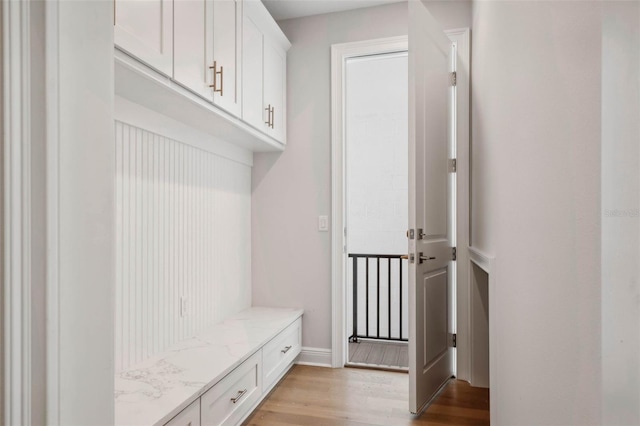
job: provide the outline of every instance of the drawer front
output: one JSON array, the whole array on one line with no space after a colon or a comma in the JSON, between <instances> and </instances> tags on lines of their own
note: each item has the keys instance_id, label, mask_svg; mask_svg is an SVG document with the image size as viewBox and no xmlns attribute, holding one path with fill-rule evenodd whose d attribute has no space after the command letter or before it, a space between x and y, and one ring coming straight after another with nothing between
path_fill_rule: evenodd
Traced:
<instances>
[{"instance_id":1,"label":"drawer front","mask_svg":"<svg viewBox=\"0 0 640 426\"><path fill-rule=\"evenodd\" d=\"M200 426L200 399L196 400L167 423L166 422L165 426Z\"/></svg>"},{"instance_id":2,"label":"drawer front","mask_svg":"<svg viewBox=\"0 0 640 426\"><path fill-rule=\"evenodd\" d=\"M205 393L201 398L201 421L203 426L218 425L236 425L261 397L262 391L262 371L261 364L262 352L258 351Z\"/></svg>"},{"instance_id":3,"label":"drawer front","mask_svg":"<svg viewBox=\"0 0 640 426\"><path fill-rule=\"evenodd\" d=\"M263 384L265 391L276 381L285 369L295 358L301 352L301 319L299 318L293 323L275 337L263 347L263 367L264 375Z\"/></svg>"}]
</instances>

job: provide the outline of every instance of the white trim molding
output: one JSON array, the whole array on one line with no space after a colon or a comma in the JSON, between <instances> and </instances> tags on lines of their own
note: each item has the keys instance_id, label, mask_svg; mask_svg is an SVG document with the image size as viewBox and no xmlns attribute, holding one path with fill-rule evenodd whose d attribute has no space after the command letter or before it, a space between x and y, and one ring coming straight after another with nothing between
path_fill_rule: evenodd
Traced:
<instances>
[{"instance_id":1,"label":"white trim molding","mask_svg":"<svg viewBox=\"0 0 640 426\"><path fill-rule=\"evenodd\" d=\"M468 247L469 260L478 266L487 273L491 274L494 267L495 257L487 254L480 250L474 247Z\"/></svg>"},{"instance_id":2,"label":"white trim molding","mask_svg":"<svg viewBox=\"0 0 640 426\"><path fill-rule=\"evenodd\" d=\"M45 3L45 65L47 82L46 103L47 118L46 127L46 141L47 145L46 154L46 243L47 247L46 266L46 334L47 338L46 347L46 422L50 425L60 425L60 343L59 274L59 142L59 57L58 2L51 1Z\"/></svg>"},{"instance_id":3,"label":"white trim molding","mask_svg":"<svg viewBox=\"0 0 640 426\"><path fill-rule=\"evenodd\" d=\"M487 273L488 277L489 322L489 388L493 393L497 392L497 387L499 372L499 364L496 356L498 347L496 313L497 307L494 301L494 295L496 294L497 280L497 272L495 256L486 253L474 247L468 247L468 266L467 285L470 286L472 281L472 265L474 264ZM471 353L473 349L471 345L471 333L469 333L470 347L469 361L471 365ZM491 422L495 422L495 414L491 414ZM473 375L470 364L470 380ZM468 324L469 330L471 330L471 324ZM470 303L470 310L474 303Z\"/></svg>"},{"instance_id":4,"label":"white trim molding","mask_svg":"<svg viewBox=\"0 0 640 426\"><path fill-rule=\"evenodd\" d=\"M3 399L4 413L3 424L31 424L31 221L31 151L30 60L31 56L30 33L30 4L26 1L2 1L3 127L3 237L3 265L4 271L3 303L3 351L4 355L3 376L4 380Z\"/></svg>"},{"instance_id":5,"label":"white trim molding","mask_svg":"<svg viewBox=\"0 0 640 426\"><path fill-rule=\"evenodd\" d=\"M345 320L346 316L345 295L345 259L344 248L345 244L344 233L344 128L344 90L343 83L345 67L345 61L349 58L378 54L408 51L408 36L399 36L349 43L335 44L331 46L331 90L332 124L331 142L332 156L332 272L332 351L331 367L340 368L344 366L346 361L346 337Z\"/></svg>"},{"instance_id":6,"label":"white trim molding","mask_svg":"<svg viewBox=\"0 0 640 426\"><path fill-rule=\"evenodd\" d=\"M301 351L297 358L296 363L300 365L305 365L325 367L332 367L332 353L331 349L319 348L306 347L302 347Z\"/></svg>"}]
</instances>

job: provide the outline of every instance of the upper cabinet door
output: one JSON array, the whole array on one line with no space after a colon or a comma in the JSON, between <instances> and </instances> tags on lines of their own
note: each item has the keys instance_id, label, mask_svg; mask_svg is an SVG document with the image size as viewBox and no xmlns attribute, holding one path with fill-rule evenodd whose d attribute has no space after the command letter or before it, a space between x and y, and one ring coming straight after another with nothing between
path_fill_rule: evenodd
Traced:
<instances>
[{"instance_id":1,"label":"upper cabinet door","mask_svg":"<svg viewBox=\"0 0 640 426\"><path fill-rule=\"evenodd\" d=\"M115 18L114 39L117 46L166 75L171 76L173 68L173 0L115 0Z\"/></svg>"},{"instance_id":2,"label":"upper cabinet door","mask_svg":"<svg viewBox=\"0 0 640 426\"><path fill-rule=\"evenodd\" d=\"M251 16L246 15L243 21L243 46L242 50L243 66L242 83L243 87L242 108L242 120L259 130L266 132L266 128L268 119L267 106L263 104L263 34Z\"/></svg>"},{"instance_id":3,"label":"upper cabinet door","mask_svg":"<svg viewBox=\"0 0 640 426\"><path fill-rule=\"evenodd\" d=\"M242 46L242 0L213 0L213 63L215 74L215 87L213 91L214 104L240 118L241 110L242 90L241 86L242 56L241 50Z\"/></svg>"},{"instance_id":4,"label":"upper cabinet door","mask_svg":"<svg viewBox=\"0 0 640 426\"><path fill-rule=\"evenodd\" d=\"M272 43L265 39L264 46L264 98L265 108L270 108L270 115L269 119L270 123L267 127L267 133L280 142L285 143L286 109L286 53L281 49Z\"/></svg>"},{"instance_id":5,"label":"upper cabinet door","mask_svg":"<svg viewBox=\"0 0 640 426\"><path fill-rule=\"evenodd\" d=\"M211 101L213 97L213 70L209 68L213 63L213 0L174 0L174 80Z\"/></svg>"}]
</instances>

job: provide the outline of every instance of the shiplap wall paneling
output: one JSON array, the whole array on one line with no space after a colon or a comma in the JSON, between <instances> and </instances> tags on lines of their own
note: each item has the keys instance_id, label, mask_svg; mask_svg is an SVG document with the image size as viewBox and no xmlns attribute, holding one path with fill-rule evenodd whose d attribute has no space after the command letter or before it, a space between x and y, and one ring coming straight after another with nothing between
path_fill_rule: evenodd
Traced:
<instances>
[{"instance_id":1,"label":"shiplap wall paneling","mask_svg":"<svg viewBox=\"0 0 640 426\"><path fill-rule=\"evenodd\" d=\"M170 345L195 333L207 325L221 320L226 316L250 306L250 206L251 200L250 167L122 122L116 122L117 285L116 290L116 371L120 371L165 349ZM186 297L186 311L181 316L181 300Z\"/></svg>"}]
</instances>

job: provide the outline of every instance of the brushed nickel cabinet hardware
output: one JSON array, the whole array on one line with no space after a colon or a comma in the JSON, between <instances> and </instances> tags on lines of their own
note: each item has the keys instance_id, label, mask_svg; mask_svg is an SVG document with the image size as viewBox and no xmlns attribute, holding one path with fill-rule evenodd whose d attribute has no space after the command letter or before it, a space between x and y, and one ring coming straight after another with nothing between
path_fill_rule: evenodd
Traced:
<instances>
[{"instance_id":1,"label":"brushed nickel cabinet hardware","mask_svg":"<svg viewBox=\"0 0 640 426\"><path fill-rule=\"evenodd\" d=\"M235 404L244 396L247 391L247 389L245 389L241 391L238 391L237 395L233 398L230 399L233 404Z\"/></svg>"},{"instance_id":2,"label":"brushed nickel cabinet hardware","mask_svg":"<svg viewBox=\"0 0 640 426\"><path fill-rule=\"evenodd\" d=\"M224 72L223 66L220 66L220 72L219 70L220 78L220 86L219 90L220 96L223 96L223 89L224 85L223 82Z\"/></svg>"},{"instance_id":3,"label":"brushed nickel cabinet hardware","mask_svg":"<svg viewBox=\"0 0 640 426\"><path fill-rule=\"evenodd\" d=\"M270 126L273 130L274 127L275 109L274 105L272 108L271 106L271 122Z\"/></svg>"},{"instance_id":4,"label":"brushed nickel cabinet hardware","mask_svg":"<svg viewBox=\"0 0 640 426\"><path fill-rule=\"evenodd\" d=\"M266 113L267 111L267 121L264 122L268 126L266 127L274 128L274 113L275 107L271 106L271 104L270 103L267 108L265 108Z\"/></svg>"},{"instance_id":5,"label":"brushed nickel cabinet hardware","mask_svg":"<svg viewBox=\"0 0 640 426\"><path fill-rule=\"evenodd\" d=\"M220 66L220 70L218 72L217 65L217 61L214 61L213 65L208 68L213 70L213 84L209 85L213 90L214 94L217 92L222 96L223 94L223 87L222 89L223 81L223 68L224 67ZM220 75L220 88L217 87L217 76Z\"/></svg>"},{"instance_id":6,"label":"brushed nickel cabinet hardware","mask_svg":"<svg viewBox=\"0 0 640 426\"><path fill-rule=\"evenodd\" d=\"M292 347L293 346L287 346L282 350L281 351L281 352L286 354Z\"/></svg>"},{"instance_id":7,"label":"brushed nickel cabinet hardware","mask_svg":"<svg viewBox=\"0 0 640 426\"><path fill-rule=\"evenodd\" d=\"M267 108L265 108L266 113L267 111L267 121L265 121L265 124L270 127L271 125L271 105L270 103Z\"/></svg>"}]
</instances>

